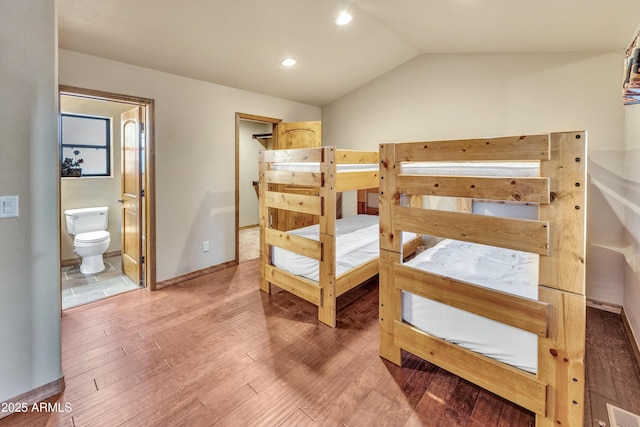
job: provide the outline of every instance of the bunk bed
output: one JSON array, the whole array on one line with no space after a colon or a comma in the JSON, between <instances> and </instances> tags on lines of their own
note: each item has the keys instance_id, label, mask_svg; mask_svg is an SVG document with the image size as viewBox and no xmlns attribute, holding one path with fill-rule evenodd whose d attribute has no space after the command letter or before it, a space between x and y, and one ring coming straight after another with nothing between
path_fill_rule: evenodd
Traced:
<instances>
[{"instance_id":1,"label":"bunk bed","mask_svg":"<svg viewBox=\"0 0 640 427\"><path fill-rule=\"evenodd\" d=\"M269 150L260 152L259 171L259 206L260 228L261 290L270 294L274 285L318 306L318 320L332 327L336 325L336 298L377 274L379 269L379 225L377 216L365 215L336 219L338 193L378 187L378 152L343 150L332 147L320 147L285 150ZM279 229L271 216L283 211L314 215L317 219L317 224L291 230ZM404 246L405 253L413 253L421 242L419 236L405 234L407 242Z\"/></svg>"},{"instance_id":2,"label":"bunk bed","mask_svg":"<svg viewBox=\"0 0 640 427\"><path fill-rule=\"evenodd\" d=\"M584 409L585 287L586 132L563 132L539 135L426 142L411 142L380 145L380 356L396 364L402 365L401 351L405 350L439 366L535 413L537 426L582 426ZM411 231L439 237L442 241L408 262L404 263L399 231ZM518 218L514 215L485 215L473 206L481 203L505 207L534 206L535 218ZM458 203L465 209L435 210L426 201L406 207L404 201L408 197L450 197L468 202ZM536 165L537 173L522 173L517 169L528 169L531 161ZM451 169L448 176L441 175L436 169ZM506 262L503 275L497 263ZM452 270L456 263L463 266L460 270ZM471 166L461 171L456 165Z\"/></svg>"}]
</instances>

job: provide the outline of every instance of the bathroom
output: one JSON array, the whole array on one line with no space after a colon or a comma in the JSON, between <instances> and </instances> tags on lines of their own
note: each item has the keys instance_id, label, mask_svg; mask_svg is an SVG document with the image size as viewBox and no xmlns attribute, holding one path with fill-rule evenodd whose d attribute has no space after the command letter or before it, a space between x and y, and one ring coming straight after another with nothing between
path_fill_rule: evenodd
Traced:
<instances>
[{"instance_id":1,"label":"bathroom","mask_svg":"<svg viewBox=\"0 0 640 427\"><path fill-rule=\"evenodd\" d=\"M91 302L119 293L141 288L142 280L135 282L123 272L121 255L122 241L122 204L121 141L121 114L132 109L132 104L61 94L60 99L61 123L61 173L60 184L62 307L64 309ZM83 244L73 241L78 236L70 235L65 211L96 207L108 207L107 220L108 246L104 235L100 235L104 252L101 257L105 266L102 270L100 260L85 258L85 264L89 266L85 273L80 272L80 266L84 259L74 252ZM95 133L106 142L107 148L73 147L65 147L65 143L73 143L79 139L76 135L84 132ZM72 158L73 162L85 170L79 177L62 170L62 164L65 158ZM71 131L73 124L73 129L81 129L76 132ZM79 216L72 214L70 218Z\"/></svg>"}]
</instances>

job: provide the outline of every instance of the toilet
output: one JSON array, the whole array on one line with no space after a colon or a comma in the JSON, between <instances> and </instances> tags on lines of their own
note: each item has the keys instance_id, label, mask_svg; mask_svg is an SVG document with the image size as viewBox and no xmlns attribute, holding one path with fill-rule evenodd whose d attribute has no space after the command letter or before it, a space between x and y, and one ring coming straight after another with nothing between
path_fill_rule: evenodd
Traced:
<instances>
[{"instance_id":1,"label":"toilet","mask_svg":"<svg viewBox=\"0 0 640 427\"><path fill-rule=\"evenodd\" d=\"M92 207L85 208L65 210L67 232L75 236L74 241L74 252L82 258L82 263L80 267L81 274L94 274L103 271L105 267L103 259L103 255L109 247L110 241L110 234L107 230L108 222L108 207Z\"/></svg>"}]
</instances>

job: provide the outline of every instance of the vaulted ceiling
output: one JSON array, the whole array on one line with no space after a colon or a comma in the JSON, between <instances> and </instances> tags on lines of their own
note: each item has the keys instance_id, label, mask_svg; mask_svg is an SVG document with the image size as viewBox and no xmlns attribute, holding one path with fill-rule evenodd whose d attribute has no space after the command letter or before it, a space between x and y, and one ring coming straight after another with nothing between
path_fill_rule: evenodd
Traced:
<instances>
[{"instance_id":1,"label":"vaulted ceiling","mask_svg":"<svg viewBox=\"0 0 640 427\"><path fill-rule=\"evenodd\" d=\"M59 44L61 48L236 88L319 106L329 103L420 54L439 53L575 52L624 52L640 22L640 0L305 0L58 0ZM336 17L345 9L353 15L352 23L341 27L335 24ZM294 56L299 62L292 68L284 68L279 61L286 56Z\"/></svg>"}]
</instances>

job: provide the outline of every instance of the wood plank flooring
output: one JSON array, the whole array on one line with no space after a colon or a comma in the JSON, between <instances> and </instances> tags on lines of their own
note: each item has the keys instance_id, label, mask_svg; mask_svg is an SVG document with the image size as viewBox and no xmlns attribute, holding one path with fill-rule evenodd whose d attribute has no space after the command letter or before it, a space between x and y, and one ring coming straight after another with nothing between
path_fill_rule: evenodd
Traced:
<instances>
[{"instance_id":1,"label":"wood plank flooring","mask_svg":"<svg viewBox=\"0 0 640 427\"><path fill-rule=\"evenodd\" d=\"M270 296L258 291L258 259L155 292L135 291L65 311L62 316L62 351L66 390L48 402L72 406L69 412L15 414L0 420L0 426L217 426L474 426L533 426L532 414L408 353L403 354L405 365L402 369L378 357L377 283L375 279L339 298L337 329L331 329L317 321L317 308L283 291ZM636 413L640 404L638 372L633 361L620 361L612 346L624 348L624 336L609 329L621 326L611 314L589 308L587 352L589 396L585 425L592 426L596 419L607 420L600 407L608 400Z\"/></svg>"}]
</instances>

